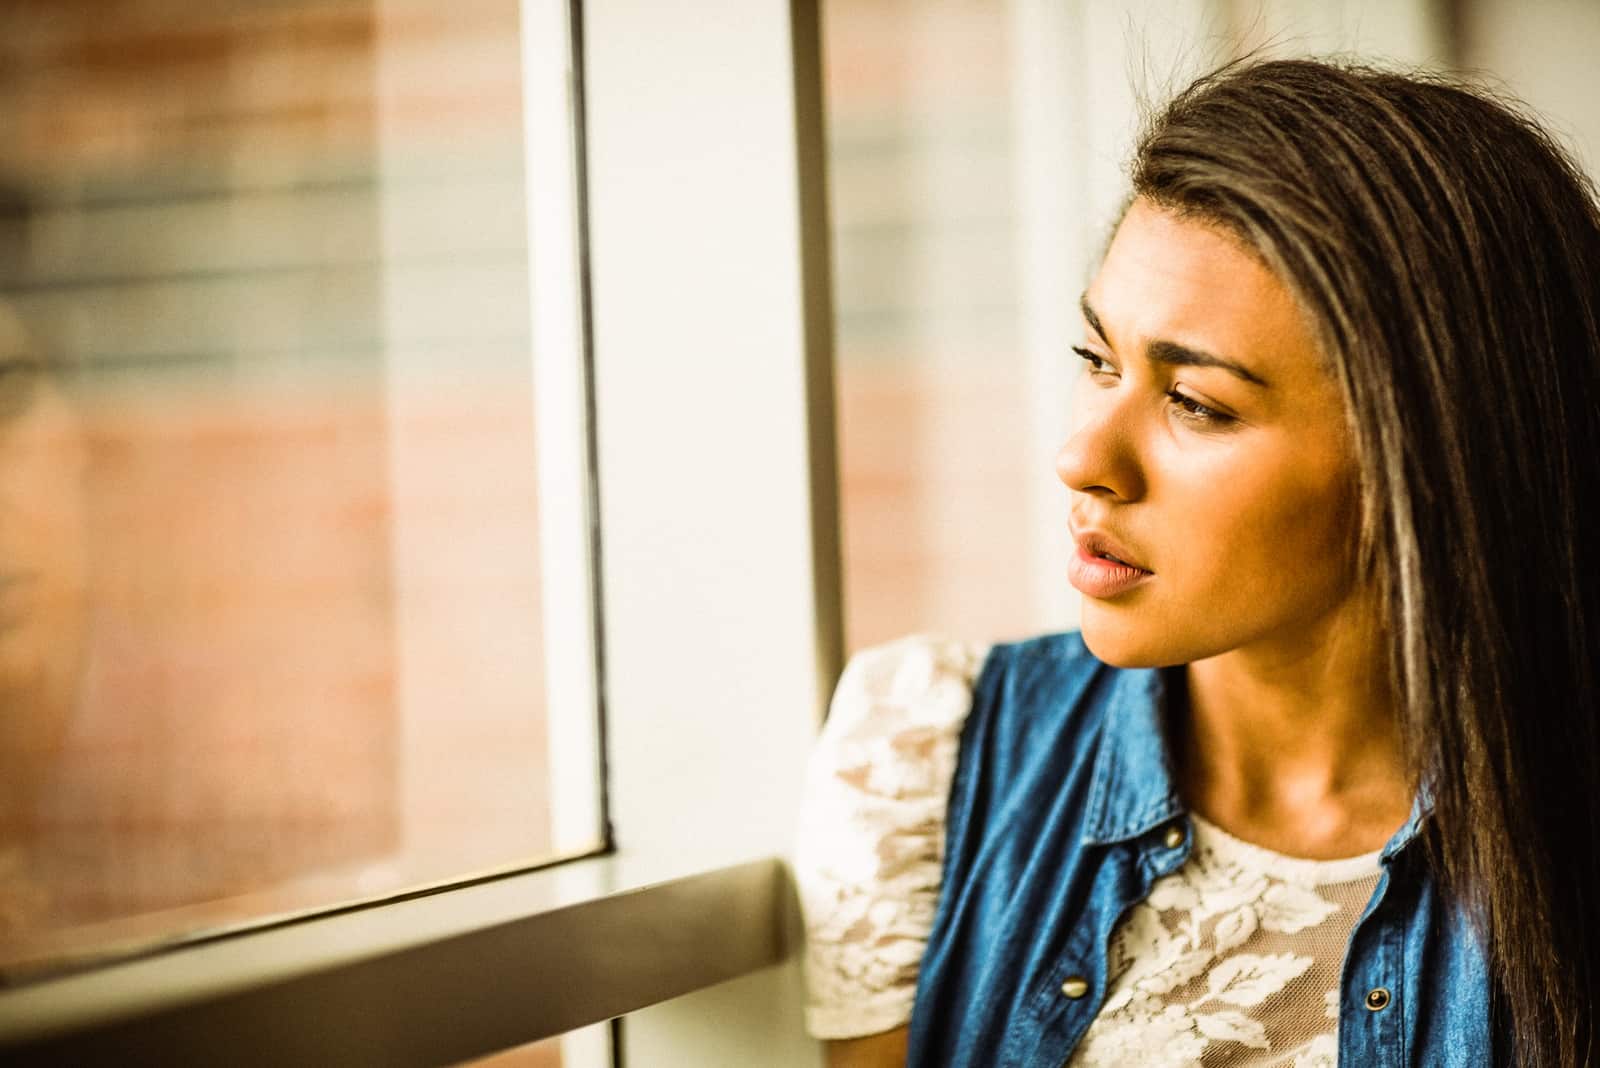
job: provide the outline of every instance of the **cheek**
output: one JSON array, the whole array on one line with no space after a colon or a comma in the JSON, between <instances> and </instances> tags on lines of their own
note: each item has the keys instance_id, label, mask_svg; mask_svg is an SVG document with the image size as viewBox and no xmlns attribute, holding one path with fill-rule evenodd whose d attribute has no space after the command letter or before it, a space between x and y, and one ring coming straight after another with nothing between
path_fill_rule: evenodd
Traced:
<instances>
[{"instance_id":1,"label":"cheek","mask_svg":"<svg viewBox=\"0 0 1600 1068\"><path fill-rule=\"evenodd\" d=\"M1227 606L1238 617L1266 616L1289 617L1319 608L1338 598L1349 582L1357 520L1353 471L1336 454L1309 458L1303 453L1278 460L1260 454L1251 462L1202 473L1174 491L1174 501L1189 518L1178 580L1188 593L1202 594L1215 607Z\"/></svg>"},{"instance_id":2,"label":"cheek","mask_svg":"<svg viewBox=\"0 0 1600 1068\"><path fill-rule=\"evenodd\" d=\"M1353 545L1357 524L1353 469L1336 449L1316 453L1300 441L1293 449L1176 447L1166 456L1147 455L1148 495L1140 503L1152 552L1159 553L1158 580L1145 596L1119 602L1082 601L1082 630L1089 647L1104 661L1130 668L1194 662L1276 634L1283 635L1333 613L1352 590Z\"/></svg>"}]
</instances>

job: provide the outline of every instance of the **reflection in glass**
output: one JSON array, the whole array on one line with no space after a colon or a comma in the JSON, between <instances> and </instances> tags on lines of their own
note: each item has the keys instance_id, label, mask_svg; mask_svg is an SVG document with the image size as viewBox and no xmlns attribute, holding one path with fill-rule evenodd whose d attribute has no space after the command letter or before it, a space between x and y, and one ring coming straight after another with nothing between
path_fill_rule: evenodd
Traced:
<instances>
[{"instance_id":1,"label":"reflection in glass","mask_svg":"<svg viewBox=\"0 0 1600 1068\"><path fill-rule=\"evenodd\" d=\"M47 365L13 310L0 303L0 880L8 889L0 898L0 935L36 921L48 904L48 887L36 871L37 852L28 848L37 833L30 818L52 771L60 764L72 713L78 707L82 684L87 623L87 563L84 483L86 447L81 421L59 385L57 369Z\"/></svg>"},{"instance_id":2,"label":"reflection in glass","mask_svg":"<svg viewBox=\"0 0 1600 1068\"><path fill-rule=\"evenodd\" d=\"M0 4L0 176L16 193L0 198L0 872L0 978L18 981L97 954L547 859L591 845L552 838L544 693L536 433L530 353L518 10L515 0L232 0L228 4L68 1Z\"/></svg>"}]
</instances>

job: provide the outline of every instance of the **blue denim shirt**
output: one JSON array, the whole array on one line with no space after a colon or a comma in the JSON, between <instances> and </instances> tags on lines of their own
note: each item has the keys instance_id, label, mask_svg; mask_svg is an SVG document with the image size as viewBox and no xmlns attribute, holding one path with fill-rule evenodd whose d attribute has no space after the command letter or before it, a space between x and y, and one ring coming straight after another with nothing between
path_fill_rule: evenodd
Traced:
<instances>
[{"instance_id":1,"label":"blue denim shirt","mask_svg":"<svg viewBox=\"0 0 1600 1068\"><path fill-rule=\"evenodd\" d=\"M1147 896L1155 880L1179 868L1190 850L1187 815L1176 790L1163 730L1164 684L1161 671L1110 668L1092 657L1076 632L995 647L977 678L949 799L945 865L937 912L921 966L910 1031L909 1066L1062 1066L1084 1034L1106 996L1108 945L1120 916ZM1381 851L1381 879L1349 939L1342 975L1338 1031L1340 1064L1376 1068L1491 1065L1490 982L1480 944L1459 912L1441 898L1417 835L1429 811L1420 797L1409 819ZM1074 999L1062 991L1071 976L1087 980L1087 993Z\"/></svg>"}]
</instances>

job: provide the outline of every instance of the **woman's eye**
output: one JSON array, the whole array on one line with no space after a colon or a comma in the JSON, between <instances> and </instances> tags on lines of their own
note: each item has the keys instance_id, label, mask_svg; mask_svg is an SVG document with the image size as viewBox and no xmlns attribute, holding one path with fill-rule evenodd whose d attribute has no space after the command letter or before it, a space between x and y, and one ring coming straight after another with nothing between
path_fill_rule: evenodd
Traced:
<instances>
[{"instance_id":1,"label":"woman's eye","mask_svg":"<svg viewBox=\"0 0 1600 1068\"><path fill-rule=\"evenodd\" d=\"M1168 395L1174 403L1176 411L1179 417L1198 425L1215 428L1233 423L1235 418L1203 404L1191 397L1172 390Z\"/></svg>"},{"instance_id":2,"label":"woman's eye","mask_svg":"<svg viewBox=\"0 0 1600 1068\"><path fill-rule=\"evenodd\" d=\"M1166 392L1172 403L1174 414L1197 428L1206 429L1222 429L1235 423L1237 419L1176 390ZM1118 370L1105 359L1087 348L1075 346L1071 350L1084 361L1091 376L1109 378L1119 377Z\"/></svg>"},{"instance_id":3,"label":"woman's eye","mask_svg":"<svg viewBox=\"0 0 1600 1068\"><path fill-rule=\"evenodd\" d=\"M1091 374L1097 374L1112 370L1109 364L1105 360L1086 348L1074 346L1071 350L1085 361Z\"/></svg>"}]
</instances>

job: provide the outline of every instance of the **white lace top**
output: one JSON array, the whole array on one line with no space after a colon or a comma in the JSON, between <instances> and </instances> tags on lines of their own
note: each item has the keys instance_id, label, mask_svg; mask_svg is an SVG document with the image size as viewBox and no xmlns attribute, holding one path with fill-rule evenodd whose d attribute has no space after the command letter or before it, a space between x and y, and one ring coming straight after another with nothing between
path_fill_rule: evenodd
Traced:
<instances>
[{"instance_id":1,"label":"white lace top","mask_svg":"<svg viewBox=\"0 0 1600 1068\"><path fill-rule=\"evenodd\" d=\"M819 1038L846 1038L881 1032L909 1022L920 961L934 914L942 867L945 806L973 681L986 648L913 637L863 653L850 661L810 764L796 855L797 876L807 930L808 1029ZM1116 1065L1311 1067L1336 1065L1337 990L1347 939L1380 878L1378 853L1333 862L1292 859L1245 843L1191 813L1194 841L1190 857L1121 920L1109 948L1107 999L1068 1063L1075 1068Z\"/></svg>"}]
</instances>

